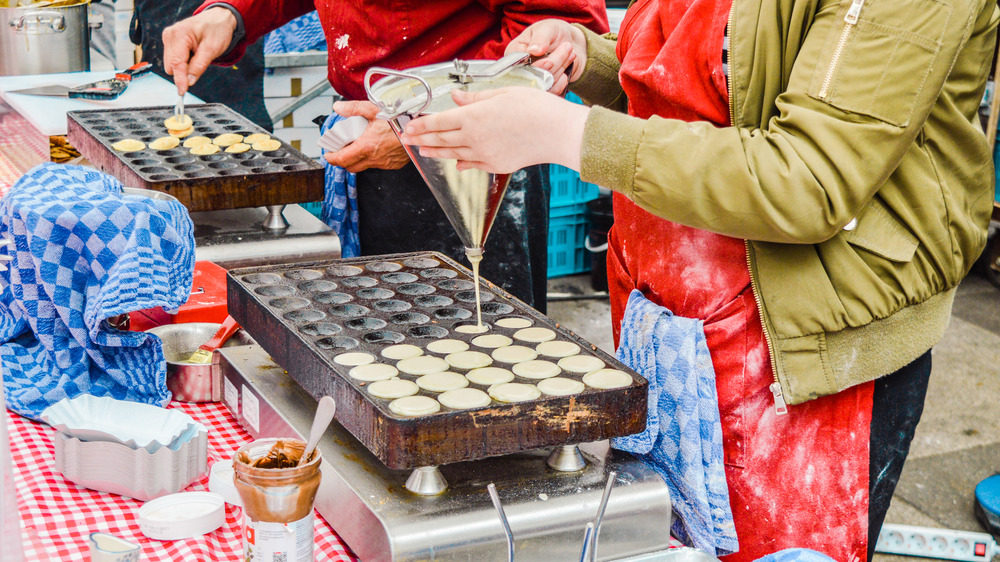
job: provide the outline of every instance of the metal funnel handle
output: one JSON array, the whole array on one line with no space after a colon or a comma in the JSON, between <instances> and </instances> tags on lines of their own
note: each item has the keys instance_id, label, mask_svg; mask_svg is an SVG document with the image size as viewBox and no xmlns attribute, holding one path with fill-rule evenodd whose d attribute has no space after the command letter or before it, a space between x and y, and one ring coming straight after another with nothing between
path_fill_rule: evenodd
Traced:
<instances>
[{"instance_id":1,"label":"metal funnel handle","mask_svg":"<svg viewBox=\"0 0 1000 562\"><path fill-rule=\"evenodd\" d=\"M383 67L371 67L366 73L364 80L365 89L368 99L378 107L380 111L377 117L383 119L392 119L403 113L422 113L431 102L433 98L433 92L426 80L416 75ZM415 100L421 99L417 97L406 101L398 100L391 106L378 99L371 90L371 79L375 76L393 76L416 80L426 90L426 97L418 109L414 110L411 105L415 106Z\"/></svg>"}]
</instances>

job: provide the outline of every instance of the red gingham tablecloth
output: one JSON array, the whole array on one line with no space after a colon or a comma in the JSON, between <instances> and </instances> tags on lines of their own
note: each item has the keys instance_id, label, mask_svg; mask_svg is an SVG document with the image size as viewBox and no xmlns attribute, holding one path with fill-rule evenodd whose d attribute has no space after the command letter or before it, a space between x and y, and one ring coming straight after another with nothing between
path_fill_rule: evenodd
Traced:
<instances>
[{"instance_id":1,"label":"red gingham tablecloth","mask_svg":"<svg viewBox=\"0 0 1000 562\"><path fill-rule=\"evenodd\" d=\"M225 525L203 537L174 541L149 540L140 532L137 511L143 502L117 495L86 489L68 481L54 469L54 449L51 439L54 430L45 424L29 420L7 410L8 426L23 534L26 561L88 560L87 536L92 532L105 532L142 545L143 561L225 561L242 559L241 509L227 504ZM174 402L168 407L180 409L208 429L208 467L221 459L230 459L235 450L252 440L221 403L193 404ZM315 513L315 559L319 561L355 561L355 557L330 526L319 514ZM187 487L184 491L207 491L208 474Z\"/></svg>"}]
</instances>

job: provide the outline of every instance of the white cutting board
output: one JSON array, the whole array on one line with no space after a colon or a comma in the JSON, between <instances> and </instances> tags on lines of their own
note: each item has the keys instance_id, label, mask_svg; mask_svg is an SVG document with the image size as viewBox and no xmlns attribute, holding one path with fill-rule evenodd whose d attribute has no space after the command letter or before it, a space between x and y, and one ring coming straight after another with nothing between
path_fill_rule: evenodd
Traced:
<instances>
[{"instance_id":1,"label":"white cutting board","mask_svg":"<svg viewBox=\"0 0 1000 562\"><path fill-rule=\"evenodd\" d=\"M95 71L54 74L14 76L0 76L0 96L15 110L29 121L38 131L47 136L65 135L67 131L66 112L77 110L160 106L177 104L178 96L174 84L150 72L135 78L123 94L116 99L104 101L45 96L38 96L7 93L12 90L48 85L76 86L114 77L115 71ZM198 98L188 93L185 97L185 104L204 103Z\"/></svg>"}]
</instances>

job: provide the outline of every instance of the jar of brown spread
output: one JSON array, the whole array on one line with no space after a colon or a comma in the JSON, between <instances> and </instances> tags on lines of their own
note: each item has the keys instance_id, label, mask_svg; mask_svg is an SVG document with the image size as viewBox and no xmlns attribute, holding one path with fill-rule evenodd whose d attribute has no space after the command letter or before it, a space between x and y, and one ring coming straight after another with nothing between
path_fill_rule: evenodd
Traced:
<instances>
[{"instance_id":1,"label":"jar of brown spread","mask_svg":"<svg viewBox=\"0 0 1000 562\"><path fill-rule=\"evenodd\" d=\"M239 449L234 456L234 482L243 504L244 516L244 559L251 562L258 561L286 560L290 562L311 562L313 558L314 528L313 521L313 507L321 476L320 470L321 456L317 448L302 466L298 465L306 444L298 439L265 439L253 442Z\"/></svg>"}]
</instances>

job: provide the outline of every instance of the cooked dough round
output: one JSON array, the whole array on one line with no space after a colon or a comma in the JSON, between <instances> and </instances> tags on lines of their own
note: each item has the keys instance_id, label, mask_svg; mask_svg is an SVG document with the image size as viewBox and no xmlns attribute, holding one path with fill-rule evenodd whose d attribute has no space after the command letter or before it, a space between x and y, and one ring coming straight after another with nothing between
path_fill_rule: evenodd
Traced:
<instances>
[{"instance_id":1,"label":"cooked dough round","mask_svg":"<svg viewBox=\"0 0 1000 562\"><path fill-rule=\"evenodd\" d=\"M497 326L510 329L518 329L530 327L534 323L530 320L525 318L513 317L503 318L496 321Z\"/></svg>"},{"instance_id":2,"label":"cooked dough round","mask_svg":"<svg viewBox=\"0 0 1000 562\"><path fill-rule=\"evenodd\" d=\"M260 133L255 133L245 137L243 140L244 143L251 145L262 141L271 139L271 135Z\"/></svg>"},{"instance_id":3,"label":"cooked dough round","mask_svg":"<svg viewBox=\"0 0 1000 562\"><path fill-rule=\"evenodd\" d=\"M217 145L211 144L204 144L191 149L190 153L194 155L208 155L217 153L221 150Z\"/></svg>"},{"instance_id":4,"label":"cooked dough round","mask_svg":"<svg viewBox=\"0 0 1000 562\"><path fill-rule=\"evenodd\" d=\"M397 367L401 372L414 375L424 375L439 372L447 371L450 365L443 359L432 356L422 356L415 357L404 359L397 363Z\"/></svg>"},{"instance_id":5,"label":"cooked dough round","mask_svg":"<svg viewBox=\"0 0 1000 562\"><path fill-rule=\"evenodd\" d=\"M188 136L194 132L194 127L190 127L182 130L168 130L169 134L178 138L183 138Z\"/></svg>"},{"instance_id":6,"label":"cooked dough round","mask_svg":"<svg viewBox=\"0 0 1000 562\"><path fill-rule=\"evenodd\" d=\"M491 355L497 361L505 363L519 363L524 361L528 361L536 359L538 355L536 351L528 347L517 345L513 345L495 349Z\"/></svg>"},{"instance_id":7,"label":"cooked dough round","mask_svg":"<svg viewBox=\"0 0 1000 562\"><path fill-rule=\"evenodd\" d=\"M249 144L243 143L236 143L226 147L225 152L230 153L242 153L247 151L251 148Z\"/></svg>"},{"instance_id":8,"label":"cooked dough round","mask_svg":"<svg viewBox=\"0 0 1000 562\"><path fill-rule=\"evenodd\" d=\"M546 356L560 358L576 355L580 353L580 346L571 342L554 340L540 343L536 348L538 353Z\"/></svg>"},{"instance_id":9,"label":"cooked dough round","mask_svg":"<svg viewBox=\"0 0 1000 562\"><path fill-rule=\"evenodd\" d=\"M558 361L558 366L566 371L576 373L586 373L600 369L605 367L605 363L599 358L589 355L576 355L563 358Z\"/></svg>"},{"instance_id":10,"label":"cooked dough round","mask_svg":"<svg viewBox=\"0 0 1000 562\"><path fill-rule=\"evenodd\" d=\"M176 130L178 131L193 127L193 121L190 116L184 114L179 115L174 115L168 118L164 121L164 125L167 129L172 131Z\"/></svg>"},{"instance_id":11,"label":"cooked dough round","mask_svg":"<svg viewBox=\"0 0 1000 562\"><path fill-rule=\"evenodd\" d=\"M278 150L281 146L281 142L275 139L266 139L252 144L252 148L259 151L264 152Z\"/></svg>"},{"instance_id":12,"label":"cooked dough round","mask_svg":"<svg viewBox=\"0 0 1000 562\"><path fill-rule=\"evenodd\" d=\"M419 377L415 382L422 389L434 392L443 392L467 387L470 383L465 376L447 371L445 372L433 373Z\"/></svg>"},{"instance_id":13,"label":"cooked dough round","mask_svg":"<svg viewBox=\"0 0 1000 562\"><path fill-rule=\"evenodd\" d=\"M547 395L558 396L567 396L582 393L586 386L581 382L576 380L563 377L554 377L539 381L536 386L543 393Z\"/></svg>"},{"instance_id":14,"label":"cooked dough round","mask_svg":"<svg viewBox=\"0 0 1000 562\"><path fill-rule=\"evenodd\" d=\"M241 135L233 133L224 133L219 135L212 140L213 144L222 147L228 147L242 142L244 137Z\"/></svg>"},{"instance_id":15,"label":"cooked dough round","mask_svg":"<svg viewBox=\"0 0 1000 562\"><path fill-rule=\"evenodd\" d=\"M172 136L164 136L156 139L149 144L149 148L156 150L169 150L175 148L180 144L180 140L176 137Z\"/></svg>"},{"instance_id":16,"label":"cooked dough round","mask_svg":"<svg viewBox=\"0 0 1000 562\"><path fill-rule=\"evenodd\" d=\"M442 339L428 343L426 347L427 350L434 353L445 354L449 354L464 351L468 349L469 345L463 341L454 339Z\"/></svg>"},{"instance_id":17,"label":"cooked dough round","mask_svg":"<svg viewBox=\"0 0 1000 562\"><path fill-rule=\"evenodd\" d=\"M419 388L414 382L404 379L394 378L394 379L372 382L368 387L369 393L377 397L389 399L394 399L413 395L419 393Z\"/></svg>"},{"instance_id":18,"label":"cooked dough round","mask_svg":"<svg viewBox=\"0 0 1000 562\"><path fill-rule=\"evenodd\" d=\"M146 145L141 141L134 139L124 139L112 144L113 149L120 152L133 152L145 149Z\"/></svg>"},{"instance_id":19,"label":"cooked dough round","mask_svg":"<svg viewBox=\"0 0 1000 562\"><path fill-rule=\"evenodd\" d=\"M477 389L469 388L461 388L463 389L450 390L440 394L437 398L440 403L446 407L459 410L477 408L487 406L491 403L491 399L487 393Z\"/></svg>"},{"instance_id":20,"label":"cooked dough round","mask_svg":"<svg viewBox=\"0 0 1000 562\"><path fill-rule=\"evenodd\" d=\"M514 341L510 338L500 334L489 334L478 336L472 339L472 344L480 347L491 348L498 348L511 345Z\"/></svg>"},{"instance_id":21,"label":"cooked dough round","mask_svg":"<svg viewBox=\"0 0 1000 562\"><path fill-rule=\"evenodd\" d=\"M552 340L556 338L556 333L548 328L540 327L531 327L522 329L514 333L513 338L519 340L534 343L538 343Z\"/></svg>"},{"instance_id":22,"label":"cooked dough round","mask_svg":"<svg viewBox=\"0 0 1000 562\"><path fill-rule=\"evenodd\" d=\"M512 371L519 376L532 379L544 379L554 377L560 374L561 370L556 364L549 361L541 360L533 360L516 364L512 367Z\"/></svg>"},{"instance_id":23,"label":"cooked dough round","mask_svg":"<svg viewBox=\"0 0 1000 562\"><path fill-rule=\"evenodd\" d=\"M503 383L491 386L488 390L489 395L495 399L502 402L521 402L536 399L542 394L534 385L518 383Z\"/></svg>"},{"instance_id":24,"label":"cooked dough round","mask_svg":"<svg viewBox=\"0 0 1000 562\"><path fill-rule=\"evenodd\" d=\"M582 380L585 384L594 388L603 389L609 389L620 388L628 386L632 383L632 377L628 374L622 371L614 369L601 369L584 375Z\"/></svg>"},{"instance_id":25,"label":"cooked dough round","mask_svg":"<svg viewBox=\"0 0 1000 562\"><path fill-rule=\"evenodd\" d=\"M378 363L368 363L370 364L358 365L349 370L349 374L352 378L363 381L373 381L388 380L394 378L398 375L398 370L394 367L390 365Z\"/></svg>"},{"instance_id":26,"label":"cooked dough round","mask_svg":"<svg viewBox=\"0 0 1000 562\"><path fill-rule=\"evenodd\" d=\"M473 383L488 386L510 382L514 379L514 374L510 370L496 367L486 367L471 370L465 375L467 379Z\"/></svg>"},{"instance_id":27,"label":"cooked dough round","mask_svg":"<svg viewBox=\"0 0 1000 562\"><path fill-rule=\"evenodd\" d=\"M440 405L438 401L432 398L424 396L409 396L394 400L389 403L389 408L392 412L402 416L417 416L433 414L440 411Z\"/></svg>"},{"instance_id":28,"label":"cooked dough round","mask_svg":"<svg viewBox=\"0 0 1000 562\"><path fill-rule=\"evenodd\" d=\"M474 334L487 332L489 328L485 324L481 326L474 324L468 324L455 327L456 332L468 334Z\"/></svg>"},{"instance_id":29,"label":"cooked dough round","mask_svg":"<svg viewBox=\"0 0 1000 562\"><path fill-rule=\"evenodd\" d=\"M405 359L419 356L423 354L423 351L417 346L409 344L398 344L387 347L381 351L381 355L386 359L397 360Z\"/></svg>"},{"instance_id":30,"label":"cooked dough round","mask_svg":"<svg viewBox=\"0 0 1000 562\"><path fill-rule=\"evenodd\" d=\"M340 365L353 367L356 366L363 365L375 362L376 358L372 354L361 352L346 352L337 355L333 358L334 362Z\"/></svg>"},{"instance_id":31,"label":"cooked dough round","mask_svg":"<svg viewBox=\"0 0 1000 562\"><path fill-rule=\"evenodd\" d=\"M476 351L463 351L450 354L444 357L448 364L457 369L465 370L465 371L478 368L486 367L492 364L492 358L488 355L484 353Z\"/></svg>"},{"instance_id":32,"label":"cooked dough round","mask_svg":"<svg viewBox=\"0 0 1000 562\"><path fill-rule=\"evenodd\" d=\"M194 148L205 144L209 144L212 142L211 139L205 136L195 136L186 139L183 143L184 148Z\"/></svg>"}]
</instances>

